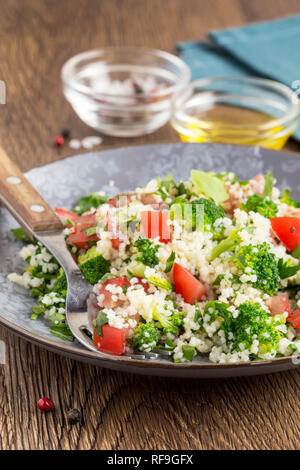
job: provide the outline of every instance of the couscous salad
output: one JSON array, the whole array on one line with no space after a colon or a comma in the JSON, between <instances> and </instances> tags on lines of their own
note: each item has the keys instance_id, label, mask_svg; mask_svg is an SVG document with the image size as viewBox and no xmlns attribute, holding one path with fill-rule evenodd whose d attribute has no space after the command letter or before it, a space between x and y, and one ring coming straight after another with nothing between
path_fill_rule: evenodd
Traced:
<instances>
[{"instance_id":1,"label":"couscous salad","mask_svg":"<svg viewBox=\"0 0 300 470\"><path fill-rule=\"evenodd\" d=\"M56 213L64 221L66 242L84 277L93 287L94 294L88 302L94 333L94 344L99 350L118 355L128 352L167 350L171 352L174 362L188 362L198 355L207 355L211 361L219 363L271 359L300 353L300 241L300 203L292 199L288 190L279 193L272 174L259 175L247 181L239 181L233 173L215 174L192 169L189 181L175 181L172 175L151 180L147 185L128 193L109 198L101 191L79 199L73 211L57 208ZM30 289L30 295L38 300L32 311L32 319L43 316L49 319L51 332L65 340L73 340L65 320L65 304L67 284L64 272L50 253L41 244L28 241L19 254L29 264L22 274L13 273L8 276L10 280ZM26 242L26 234L18 228L14 235Z\"/></svg>"}]
</instances>

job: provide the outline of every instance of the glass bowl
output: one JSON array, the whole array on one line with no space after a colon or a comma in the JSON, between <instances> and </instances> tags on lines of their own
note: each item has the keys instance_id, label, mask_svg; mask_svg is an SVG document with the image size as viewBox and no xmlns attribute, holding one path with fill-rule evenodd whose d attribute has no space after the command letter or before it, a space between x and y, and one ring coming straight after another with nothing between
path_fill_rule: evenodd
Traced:
<instances>
[{"instance_id":1,"label":"glass bowl","mask_svg":"<svg viewBox=\"0 0 300 470\"><path fill-rule=\"evenodd\" d=\"M298 124L299 106L298 95L286 86L274 81L265 79L248 77L214 77L195 81L173 96L171 104L171 124L185 142L215 142L250 145L257 145L268 148L281 149L289 137L295 130Z\"/></svg>"},{"instance_id":2,"label":"glass bowl","mask_svg":"<svg viewBox=\"0 0 300 470\"><path fill-rule=\"evenodd\" d=\"M64 95L80 118L89 126L107 135L123 137L131 137L151 133L165 124L170 119L170 102L172 95L188 85L190 78L190 70L182 60L171 54L163 51L133 47L112 47L103 49L85 52L75 56L66 62L62 69L62 76Z\"/></svg>"}]
</instances>

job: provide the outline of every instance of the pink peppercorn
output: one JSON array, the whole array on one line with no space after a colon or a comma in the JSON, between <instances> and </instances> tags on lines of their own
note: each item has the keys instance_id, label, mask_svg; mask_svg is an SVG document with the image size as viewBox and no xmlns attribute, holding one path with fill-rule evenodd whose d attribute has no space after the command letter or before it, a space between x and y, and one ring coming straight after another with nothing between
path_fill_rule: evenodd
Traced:
<instances>
[{"instance_id":1,"label":"pink peppercorn","mask_svg":"<svg viewBox=\"0 0 300 470\"><path fill-rule=\"evenodd\" d=\"M64 138L60 135L58 136L56 136L54 141L56 146L59 147L63 145L64 145Z\"/></svg>"},{"instance_id":2,"label":"pink peppercorn","mask_svg":"<svg viewBox=\"0 0 300 470\"><path fill-rule=\"evenodd\" d=\"M50 411L54 409L54 405L53 401L50 398L46 397L42 397L44 398L40 398L37 403L38 408L42 411Z\"/></svg>"}]
</instances>

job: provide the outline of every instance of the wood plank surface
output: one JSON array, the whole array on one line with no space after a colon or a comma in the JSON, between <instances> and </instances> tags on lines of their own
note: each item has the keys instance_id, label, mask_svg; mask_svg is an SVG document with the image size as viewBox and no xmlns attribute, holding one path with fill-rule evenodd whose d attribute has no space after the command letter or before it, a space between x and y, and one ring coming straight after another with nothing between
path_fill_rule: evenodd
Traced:
<instances>
[{"instance_id":1,"label":"wood plank surface","mask_svg":"<svg viewBox=\"0 0 300 470\"><path fill-rule=\"evenodd\" d=\"M300 413L295 405L299 396L300 370L261 377L209 381L150 378L118 373L78 363L38 348L0 327L0 339L6 342L6 365L0 365L0 449L286 449L299 449L299 434ZM88 49L111 45L140 45L173 51L175 42L205 37L208 30L240 25L252 21L265 20L300 12L299 0L57 0L0 0L0 79L5 81L7 89L7 105L0 105L0 144L24 170L62 158L73 153L67 146L58 150L53 145L54 136L64 127L71 129L73 137L80 138L94 133L78 119L63 97L61 89L60 70L63 63L74 54ZM103 148L133 144L178 141L178 136L167 126L149 136L126 140L104 137ZM42 396L49 396L55 401L56 411L47 415L37 411L36 402ZM66 413L69 408L78 408L83 414L83 422L71 427L67 424ZM300 144L290 141L286 149L300 152Z\"/></svg>"}]
</instances>

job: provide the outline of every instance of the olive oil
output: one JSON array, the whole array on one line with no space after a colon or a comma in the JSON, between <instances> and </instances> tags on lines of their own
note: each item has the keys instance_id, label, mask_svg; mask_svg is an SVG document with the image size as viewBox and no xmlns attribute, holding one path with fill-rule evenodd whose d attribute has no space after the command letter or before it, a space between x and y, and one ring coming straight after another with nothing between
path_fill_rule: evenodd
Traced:
<instances>
[{"instance_id":1,"label":"olive oil","mask_svg":"<svg viewBox=\"0 0 300 470\"><path fill-rule=\"evenodd\" d=\"M283 147L292 132L286 131L283 127L278 125L276 119L268 114L257 110L240 106L234 106L223 104L215 104L213 107L202 110L197 109L195 113L191 113L188 119L184 122L177 122L175 117L171 123L184 142L211 142L226 143L248 145L257 145L268 148L278 150Z\"/></svg>"}]
</instances>

